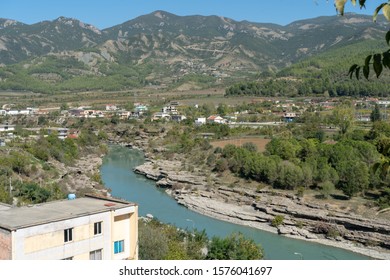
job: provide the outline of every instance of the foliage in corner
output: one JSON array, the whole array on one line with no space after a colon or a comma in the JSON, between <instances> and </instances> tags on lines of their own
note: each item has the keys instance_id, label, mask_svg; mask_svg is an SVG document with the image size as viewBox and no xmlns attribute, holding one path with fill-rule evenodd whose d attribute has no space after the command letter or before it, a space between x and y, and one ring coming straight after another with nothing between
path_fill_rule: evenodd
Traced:
<instances>
[{"instance_id":1,"label":"foliage in corner","mask_svg":"<svg viewBox=\"0 0 390 280\"><path fill-rule=\"evenodd\" d=\"M362 73L365 78L368 79L371 71L370 69L373 68L377 78L383 73L384 67L390 69L390 49L382 53L371 54L366 57L364 65L353 64L350 68L348 74L352 80L354 75L358 81ZM374 22L376 22L379 12L382 11L385 18L390 22L390 1L381 4L375 9L373 17ZM334 1L337 12L341 15L344 15L344 10L347 0L336 0ZM385 38L388 45L390 45L390 31L388 31ZM365 7L366 0L359 0L360 9ZM356 5L357 0L351 0L352 4Z\"/></svg>"}]
</instances>

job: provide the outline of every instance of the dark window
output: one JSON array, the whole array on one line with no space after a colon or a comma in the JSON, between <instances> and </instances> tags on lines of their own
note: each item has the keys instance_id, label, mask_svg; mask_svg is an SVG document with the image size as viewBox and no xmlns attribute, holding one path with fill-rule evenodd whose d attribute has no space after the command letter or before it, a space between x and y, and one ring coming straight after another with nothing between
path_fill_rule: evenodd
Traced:
<instances>
[{"instance_id":1,"label":"dark window","mask_svg":"<svg viewBox=\"0 0 390 280\"><path fill-rule=\"evenodd\" d=\"M102 233L102 222L96 222L98 223L94 223L94 235L97 235Z\"/></svg>"},{"instance_id":2,"label":"dark window","mask_svg":"<svg viewBox=\"0 0 390 280\"><path fill-rule=\"evenodd\" d=\"M69 242L73 240L72 231L73 233L73 228L68 228L70 229L65 229L64 232L64 242Z\"/></svg>"}]
</instances>

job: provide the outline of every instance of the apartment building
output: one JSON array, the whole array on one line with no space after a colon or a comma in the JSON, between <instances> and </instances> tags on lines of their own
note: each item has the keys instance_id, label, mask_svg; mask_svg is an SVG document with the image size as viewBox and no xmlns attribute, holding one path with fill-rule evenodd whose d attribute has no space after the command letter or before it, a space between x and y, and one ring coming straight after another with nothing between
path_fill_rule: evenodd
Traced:
<instances>
[{"instance_id":1,"label":"apartment building","mask_svg":"<svg viewBox=\"0 0 390 280\"><path fill-rule=\"evenodd\" d=\"M12 207L2 204L0 206L0 260L109 260L138 259L138 208L136 204L120 200L87 195L81 198L57 201L37 205L22 207Z\"/></svg>"}]
</instances>

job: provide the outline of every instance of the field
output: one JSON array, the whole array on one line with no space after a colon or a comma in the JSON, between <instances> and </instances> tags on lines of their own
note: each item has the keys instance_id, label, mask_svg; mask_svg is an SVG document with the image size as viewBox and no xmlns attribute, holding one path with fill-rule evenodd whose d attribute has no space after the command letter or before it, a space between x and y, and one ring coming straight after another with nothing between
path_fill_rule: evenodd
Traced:
<instances>
[{"instance_id":1,"label":"field","mask_svg":"<svg viewBox=\"0 0 390 280\"><path fill-rule=\"evenodd\" d=\"M226 145L231 144L238 146L242 146L244 143L248 143L250 142L256 145L258 151L263 152L265 149L266 144L270 142L271 141L270 139L266 139L259 137L244 137L240 138L223 140L213 141L211 143L214 148L219 147L224 148Z\"/></svg>"}]
</instances>

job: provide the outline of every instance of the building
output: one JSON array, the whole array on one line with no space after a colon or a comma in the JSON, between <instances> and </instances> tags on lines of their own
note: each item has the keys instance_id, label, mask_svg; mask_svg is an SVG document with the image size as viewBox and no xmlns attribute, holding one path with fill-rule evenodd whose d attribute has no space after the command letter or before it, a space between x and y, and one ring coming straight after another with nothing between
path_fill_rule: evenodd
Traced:
<instances>
[{"instance_id":1,"label":"building","mask_svg":"<svg viewBox=\"0 0 390 280\"><path fill-rule=\"evenodd\" d=\"M177 115L178 113L178 112L175 106L169 105L171 106L167 106L163 107L161 112L167 114L173 115Z\"/></svg>"},{"instance_id":2,"label":"building","mask_svg":"<svg viewBox=\"0 0 390 280\"><path fill-rule=\"evenodd\" d=\"M49 135L53 133L54 132L56 132L58 136L59 139L63 140L67 138L69 129L67 128L48 128L47 130Z\"/></svg>"},{"instance_id":3,"label":"building","mask_svg":"<svg viewBox=\"0 0 390 280\"><path fill-rule=\"evenodd\" d=\"M177 122L179 122L183 121L187 119L186 116L182 115L171 115L171 120Z\"/></svg>"},{"instance_id":4,"label":"building","mask_svg":"<svg viewBox=\"0 0 390 280\"><path fill-rule=\"evenodd\" d=\"M297 116L296 113L292 112L286 112L288 113L284 113L283 118L285 122L293 122Z\"/></svg>"},{"instance_id":5,"label":"building","mask_svg":"<svg viewBox=\"0 0 390 280\"><path fill-rule=\"evenodd\" d=\"M198 118L195 120L195 124L198 125L202 125L206 124L206 118L204 117L200 117L202 118Z\"/></svg>"},{"instance_id":6,"label":"building","mask_svg":"<svg viewBox=\"0 0 390 280\"><path fill-rule=\"evenodd\" d=\"M151 120L153 121L162 120L169 120L171 119L171 115L170 115L166 113L159 112L157 113L156 113L153 115Z\"/></svg>"},{"instance_id":7,"label":"building","mask_svg":"<svg viewBox=\"0 0 390 280\"><path fill-rule=\"evenodd\" d=\"M112 104L107 104L106 107L106 111L116 111L118 109L116 105Z\"/></svg>"},{"instance_id":8,"label":"building","mask_svg":"<svg viewBox=\"0 0 390 280\"><path fill-rule=\"evenodd\" d=\"M120 200L95 196L86 196L81 198L57 201L37 205L22 207L12 207L0 203L0 260L94 260L98 259L109 260L138 259L138 208L136 204Z\"/></svg>"},{"instance_id":9,"label":"building","mask_svg":"<svg viewBox=\"0 0 390 280\"><path fill-rule=\"evenodd\" d=\"M208 123L216 123L221 124L226 123L226 120L219 116L215 115L212 115L208 117L207 120Z\"/></svg>"},{"instance_id":10,"label":"building","mask_svg":"<svg viewBox=\"0 0 390 280\"><path fill-rule=\"evenodd\" d=\"M15 131L15 127L14 125L10 125L7 123L5 124L0 124L0 132L10 132Z\"/></svg>"}]
</instances>

